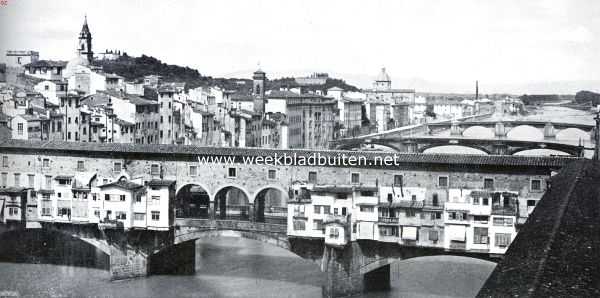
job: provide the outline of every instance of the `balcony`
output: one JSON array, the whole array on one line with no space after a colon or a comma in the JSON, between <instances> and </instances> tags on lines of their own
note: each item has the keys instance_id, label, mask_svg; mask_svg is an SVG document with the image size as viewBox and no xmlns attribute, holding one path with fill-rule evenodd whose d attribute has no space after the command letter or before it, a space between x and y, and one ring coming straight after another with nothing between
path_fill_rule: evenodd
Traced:
<instances>
[{"instance_id":1,"label":"balcony","mask_svg":"<svg viewBox=\"0 0 600 298\"><path fill-rule=\"evenodd\" d=\"M516 205L504 205L506 206L498 205L493 205L492 208L492 215L499 215L516 216L517 214L517 209Z\"/></svg>"},{"instance_id":2,"label":"balcony","mask_svg":"<svg viewBox=\"0 0 600 298\"><path fill-rule=\"evenodd\" d=\"M349 218L345 215L327 215L325 218L323 223L325 224L330 223L338 223L342 225L346 225L348 222L347 218Z\"/></svg>"}]
</instances>

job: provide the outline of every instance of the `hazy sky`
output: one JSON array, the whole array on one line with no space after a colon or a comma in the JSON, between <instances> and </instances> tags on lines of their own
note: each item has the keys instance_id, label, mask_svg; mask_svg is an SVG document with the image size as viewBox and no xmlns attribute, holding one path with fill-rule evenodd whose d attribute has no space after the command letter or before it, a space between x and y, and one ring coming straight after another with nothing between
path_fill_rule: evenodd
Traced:
<instances>
[{"instance_id":1,"label":"hazy sky","mask_svg":"<svg viewBox=\"0 0 600 298\"><path fill-rule=\"evenodd\" d=\"M125 50L131 55L149 54L166 62L195 67L203 74L218 76L249 76L258 64L272 77L288 74L296 75L316 71L331 72L366 87L382 66L386 66L396 88L470 89L476 79L490 91L526 92L528 90L507 90L529 85L539 87L539 82L557 82L541 84L552 91L573 83L575 87L600 90L600 58L600 1L546 0L451 1L445 0L391 1L248 1L151 1L81 1L8 0L8 5L0 8L0 52L9 49L31 49L40 51L41 58L69 60L74 56L77 36L86 12L96 53L110 47Z\"/></svg>"}]
</instances>

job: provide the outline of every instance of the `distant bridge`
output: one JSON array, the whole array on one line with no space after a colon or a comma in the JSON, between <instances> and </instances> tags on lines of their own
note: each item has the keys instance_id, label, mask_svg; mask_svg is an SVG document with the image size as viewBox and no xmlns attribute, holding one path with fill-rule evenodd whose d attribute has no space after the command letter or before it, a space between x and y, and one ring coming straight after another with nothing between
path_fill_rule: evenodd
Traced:
<instances>
[{"instance_id":1,"label":"distant bridge","mask_svg":"<svg viewBox=\"0 0 600 298\"><path fill-rule=\"evenodd\" d=\"M366 146L375 145L386 147L396 152L419 153L425 153L426 150L438 147L451 146L456 146L467 147L481 151L482 154L497 155L513 155L523 151L539 149L548 149L562 152L572 156L583 156L585 150L593 148L587 148L582 145L576 145L564 143L556 141L534 141L511 139L489 139L458 137L448 137L423 136L419 137L389 138L347 140L339 144L337 149L345 150L360 149Z\"/></svg>"}]
</instances>

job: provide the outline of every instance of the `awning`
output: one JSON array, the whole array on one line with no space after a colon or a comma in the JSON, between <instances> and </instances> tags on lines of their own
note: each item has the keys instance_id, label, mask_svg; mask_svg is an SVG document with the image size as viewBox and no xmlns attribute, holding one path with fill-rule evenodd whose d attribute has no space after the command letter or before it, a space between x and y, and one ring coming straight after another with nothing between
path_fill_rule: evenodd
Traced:
<instances>
[{"instance_id":1,"label":"awning","mask_svg":"<svg viewBox=\"0 0 600 298\"><path fill-rule=\"evenodd\" d=\"M417 240L417 227L402 227L402 239L407 240Z\"/></svg>"},{"instance_id":2,"label":"awning","mask_svg":"<svg viewBox=\"0 0 600 298\"><path fill-rule=\"evenodd\" d=\"M465 240L466 231L466 227L462 225L446 225L445 230L445 237L447 237L452 241L459 241L464 242Z\"/></svg>"}]
</instances>

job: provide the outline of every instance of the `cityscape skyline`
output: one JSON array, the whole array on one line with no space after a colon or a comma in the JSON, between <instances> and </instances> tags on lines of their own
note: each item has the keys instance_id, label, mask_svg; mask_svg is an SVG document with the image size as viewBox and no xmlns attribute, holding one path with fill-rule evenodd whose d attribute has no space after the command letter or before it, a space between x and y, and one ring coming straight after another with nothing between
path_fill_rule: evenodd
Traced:
<instances>
[{"instance_id":1,"label":"cityscape skyline","mask_svg":"<svg viewBox=\"0 0 600 298\"><path fill-rule=\"evenodd\" d=\"M585 3L536 1L532 2L474 3L467 1L448 3L433 1L420 4L404 2L396 3L329 2L325 4L308 3L288 2L284 4L265 1L251 3L188 3L176 6L171 2L118 2L119 9L115 10L116 2L64 2L59 7L53 2L10 1L0 10L1 36L11 36L0 44L0 50L39 50L43 59L69 59L74 56L74 40L84 15L88 15L97 51L115 48L136 56L143 54L154 56L167 63L197 68L203 75L247 78L259 63L272 77L306 75L311 72L328 72L362 88L366 88L382 66L388 69L396 87L432 92L471 92L476 79L480 81L483 93L507 92L512 93L573 93L582 89L598 90L599 69L590 67L599 63L600 41L596 38L600 25L592 16L600 12L600 5L590 1ZM425 15L435 18L436 22L427 22ZM142 17L135 14L142 10L149 12ZM168 41L174 46L163 46ZM245 22L251 26L238 26Z\"/></svg>"}]
</instances>

